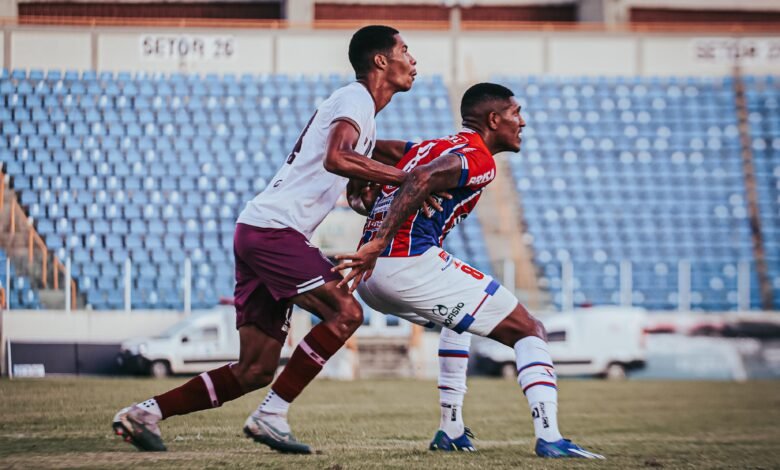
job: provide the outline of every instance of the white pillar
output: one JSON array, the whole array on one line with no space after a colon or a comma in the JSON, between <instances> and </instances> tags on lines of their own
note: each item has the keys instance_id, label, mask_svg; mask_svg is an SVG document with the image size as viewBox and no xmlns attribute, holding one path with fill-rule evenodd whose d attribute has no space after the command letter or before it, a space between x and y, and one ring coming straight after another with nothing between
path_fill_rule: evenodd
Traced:
<instances>
[{"instance_id":1,"label":"white pillar","mask_svg":"<svg viewBox=\"0 0 780 470\"><path fill-rule=\"evenodd\" d=\"M561 263L562 267L561 284L561 297L562 295L561 307L563 311L570 311L574 309L573 288L573 266L571 260L566 260Z\"/></svg>"},{"instance_id":2,"label":"white pillar","mask_svg":"<svg viewBox=\"0 0 780 470\"><path fill-rule=\"evenodd\" d=\"M184 294L184 312L188 314L191 313L191 299L192 291L191 286L192 270L191 261L189 257L187 257L184 262L183 292Z\"/></svg>"},{"instance_id":3,"label":"white pillar","mask_svg":"<svg viewBox=\"0 0 780 470\"><path fill-rule=\"evenodd\" d=\"M18 18L18 0L5 0L0 2L0 17L14 18Z\"/></svg>"},{"instance_id":4,"label":"white pillar","mask_svg":"<svg viewBox=\"0 0 780 470\"><path fill-rule=\"evenodd\" d=\"M130 258L126 258L124 265L124 310L129 313L131 310L131 303L132 275L132 263Z\"/></svg>"},{"instance_id":5,"label":"white pillar","mask_svg":"<svg viewBox=\"0 0 780 470\"><path fill-rule=\"evenodd\" d=\"M514 260L507 258L503 261L503 286L511 291L514 294L516 290L516 280L515 265Z\"/></svg>"},{"instance_id":6,"label":"white pillar","mask_svg":"<svg viewBox=\"0 0 780 470\"><path fill-rule=\"evenodd\" d=\"M12 285L11 272L10 268L11 266L10 262L10 258L6 258L6 265L5 269L6 275L6 310L11 310L11 301Z\"/></svg>"},{"instance_id":7,"label":"white pillar","mask_svg":"<svg viewBox=\"0 0 780 470\"><path fill-rule=\"evenodd\" d=\"M11 340L9 338L6 342L7 346L7 354L6 352L7 360L7 369L8 375L10 380L12 380L14 375L13 369L12 350Z\"/></svg>"},{"instance_id":8,"label":"white pillar","mask_svg":"<svg viewBox=\"0 0 780 470\"><path fill-rule=\"evenodd\" d=\"M678 264L678 310L687 312L691 310L691 266L689 260L680 260Z\"/></svg>"},{"instance_id":9,"label":"white pillar","mask_svg":"<svg viewBox=\"0 0 780 470\"><path fill-rule=\"evenodd\" d=\"M737 289L738 295L738 310L741 312L746 312L750 310L751 306L751 297L750 261L745 260L741 260L738 265Z\"/></svg>"},{"instance_id":10,"label":"white pillar","mask_svg":"<svg viewBox=\"0 0 780 470\"><path fill-rule=\"evenodd\" d=\"M620 263L620 305L624 307L631 307L633 303L633 284L632 263L628 260L622 260Z\"/></svg>"},{"instance_id":11,"label":"white pillar","mask_svg":"<svg viewBox=\"0 0 780 470\"><path fill-rule=\"evenodd\" d=\"M71 305L72 301L71 296L71 259L68 257L65 261L65 280L64 284L65 294L65 311L70 314L71 311Z\"/></svg>"},{"instance_id":12,"label":"white pillar","mask_svg":"<svg viewBox=\"0 0 780 470\"><path fill-rule=\"evenodd\" d=\"M296 26L310 27L314 20L315 0L295 0L286 2L286 17L288 21Z\"/></svg>"}]
</instances>

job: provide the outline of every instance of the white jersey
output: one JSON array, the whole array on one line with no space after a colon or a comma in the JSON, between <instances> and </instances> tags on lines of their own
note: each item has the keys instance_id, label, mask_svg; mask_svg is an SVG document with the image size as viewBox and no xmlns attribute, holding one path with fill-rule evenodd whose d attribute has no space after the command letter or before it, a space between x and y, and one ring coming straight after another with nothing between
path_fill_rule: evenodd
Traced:
<instances>
[{"instance_id":1,"label":"white jersey","mask_svg":"<svg viewBox=\"0 0 780 470\"><path fill-rule=\"evenodd\" d=\"M264 228L292 228L310 238L315 229L335 206L339 197L345 190L348 179L324 170L326 143L331 125L336 120L347 120L358 127L360 135L354 151L370 157L376 140L375 105L372 96L362 84L355 82L337 90L319 106L309 123L302 132L292 152L265 189L249 202L239 216L236 222Z\"/></svg>"}]
</instances>

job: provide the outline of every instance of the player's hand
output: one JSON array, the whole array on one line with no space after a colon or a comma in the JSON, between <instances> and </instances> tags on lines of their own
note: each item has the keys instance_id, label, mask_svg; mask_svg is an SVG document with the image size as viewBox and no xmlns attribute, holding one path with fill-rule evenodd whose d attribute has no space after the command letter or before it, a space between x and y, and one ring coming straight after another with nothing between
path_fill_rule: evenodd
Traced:
<instances>
[{"instance_id":1,"label":"player's hand","mask_svg":"<svg viewBox=\"0 0 780 470\"><path fill-rule=\"evenodd\" d=\"M360 282L368 280L371 276L378 257L384 249L385 245L375 240L373 240L360 247L358 251L351 254L338 255L334 258L342 262L330 270L334 272L339 272L351 268L351 271L338 283L337 287L348 286L350 294L355 291ZM354 280L351 284L349 283Z\"/></svg>"},{"instance_id":2,"label":"player's hand","mask_svg":"<svg viewBox=\"0 0 780 470\"><path fill-rule=\"evenodd\" d=\"M442 191L428 196L422 207L424 214L429 218L433 217L435 213L434 210L440 212L444 210L439 201L439 198L452 199L452 195L446 192Z\"/></svg>"}]
</instances>

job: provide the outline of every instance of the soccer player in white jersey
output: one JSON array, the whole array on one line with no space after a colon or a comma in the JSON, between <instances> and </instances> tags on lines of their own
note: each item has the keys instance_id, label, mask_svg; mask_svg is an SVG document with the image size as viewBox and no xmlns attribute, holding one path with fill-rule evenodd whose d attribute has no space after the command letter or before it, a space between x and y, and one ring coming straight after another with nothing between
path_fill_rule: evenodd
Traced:
<instances>
[{"instance_id":1,"label":"soccer player in white jersey","mask_svg":"<svg viewBox=\"0 0 780 470\"><path fill-rule=\"evenodd\" d=\"M356 253L338 256L342 261L334 270L353 269L340 284L346 284L353 280L350 290L358 289L361 297L372 308L424 325L434 323L458 333L468 332L493 339L515 349L519 383L530 405L536 438L535 454L544 457L604 458L578 446L560 435L557 420L557 384L555 370L547 347L545 327L527 311L510 292L493 279L455 258L440 247L448 232L474 209L482 191L496 177L496 167L493 155L504 151L519 152L524 123L520 113L520 107L509 89L497 84L480 83L465 92L460 105L464 128L458 134L408 147L397 165L411 176L398 188L391 184L362 193L364 206L372 208L366 223L360 247ZM442 202L443 210L430 218L420 217L419 205L430 193L447 191L453 198ZM460 428L451 436L443 428L434 439L433 448L458 448L469 441ZM453 388L465 391L465 370L457 378Z\"/></svg>"},{"instance_id":2,"label":"soccer player in white jersey","mask_svg":"<svg viewBox=\"0 0 780 470\"><path fill-rule=\"evenodd\" d=\"M410 90L416 74L416 62L398 31L386 26L367 26L354 33L349 46L349 58L358 80L336 91L320 105L304 129L286 161L265 190L248 203L239 216L234 241L236 269L235 303L240 341L240 361L201 374L179 387L118 412L111 424L116 433L141 450L154 451L165 450L157 423L169 417L212 408L270 384L279 363L279 357L289 326L290 306L294 304L319 315L323 320L304 337L261 405L246 421L244 431L247 436L282 452L311 453L310 447L297 441L291 432L287 419L289 405L363 322L362 308L348 290L337 286L342 276L331 271L332 265L308 239L314 230L334 207L349 178L399 186L408 176L404 171L370 159L375 142L375 115L387 105L395 93Z\"/></svg>"}]
</instances>

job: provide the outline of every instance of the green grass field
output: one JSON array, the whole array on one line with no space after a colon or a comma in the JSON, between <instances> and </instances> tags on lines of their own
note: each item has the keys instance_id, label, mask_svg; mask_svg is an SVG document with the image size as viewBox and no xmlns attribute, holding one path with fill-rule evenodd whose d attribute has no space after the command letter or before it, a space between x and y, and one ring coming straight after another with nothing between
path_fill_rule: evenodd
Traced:
<instances>
[{"instance_id":1,"label":"green grass field","mask_svg":"<svg viewBox=\"0 0 780 470\"><path fill-rule=\"evenodd\" d=\"M171 419L163 424L163 436L169 449L167 453L143 454L114 437L109 426L114 412L122 406L163 391L186 380L116 379L61 379L0 381L0 467L5 468L254 468L308 468L337 470L356 468L607 468L780 468L780 382L721 383L711 382L647 382L561 381L560 414L564 434L584 446L607 456L607 461L552 461L535 458L531 449L533 436L528 408L516 384L510 381L472 378L463 416L477 436L478 454L440 454L425 450L438 424L437 390L433 381L377 380L350 382L315 381L292 408L291 423L299 438L318 449L316 456L291 456L278 454L243 437L241 429L245 417L265 395L259 391L218 409Z\"/></svg>"}]
</instances>

